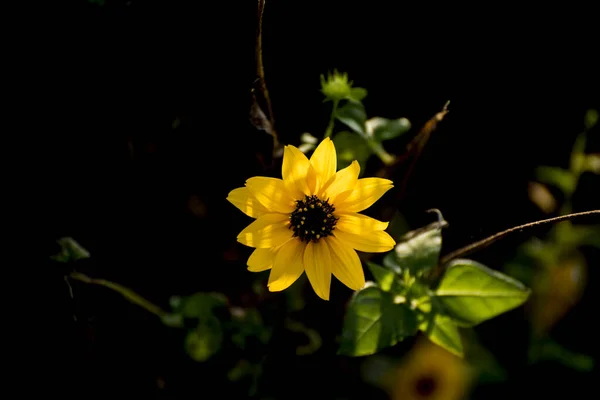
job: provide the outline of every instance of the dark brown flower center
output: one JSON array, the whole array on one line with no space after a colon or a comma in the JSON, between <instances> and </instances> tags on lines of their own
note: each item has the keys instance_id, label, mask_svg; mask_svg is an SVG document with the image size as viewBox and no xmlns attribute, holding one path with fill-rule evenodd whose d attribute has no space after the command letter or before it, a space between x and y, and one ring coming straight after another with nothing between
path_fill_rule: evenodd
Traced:
<instances>
[{"instance_id":1,"label":"dark brown flower center","mask_svg":"<svg viewBox=\"0 0 600 400\"><path fill-rule=\"evenodd\" d=\"M326 200L322 200L313 195L311 196L305 196L305 200L296 200L296 209L290 215L290 227L294 232L294 236L305 242L316 241L323 237L331 235L335 227L338 218L333 215L335 207Z\"/></svg>"}]
</instances>

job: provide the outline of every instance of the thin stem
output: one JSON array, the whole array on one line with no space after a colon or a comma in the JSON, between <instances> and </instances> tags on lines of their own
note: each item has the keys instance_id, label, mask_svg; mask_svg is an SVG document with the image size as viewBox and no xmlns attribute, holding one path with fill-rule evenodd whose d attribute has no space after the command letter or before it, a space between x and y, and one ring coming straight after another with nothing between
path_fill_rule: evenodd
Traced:
<instances>
[{"instance_id":1,"label":"thin stem","mask_svg":"<svg viewBox=\"0 0 600 400\"><path fill-rule=\"evenodd\" d=\"M68 276L64 276L64 280L69 290L69 293L71 300L74 300L74 296L73 289L69 281ZM74 311L72 316L74 321L77 322L77 317L75 311Z\"/></svg>"},{"instance_id":2,"label":"thin stem","mask_svg":"<svg viewBox=\"0 0 600 400\"><path fill-rule=\"evenodd\" d=\"M255 53L256 61L256 66L260 90L266 104L274 142L277 147L278 141L274 126L275 124L274 115L270 98L269 92L266 85L262 52L262 26L264 10L266 4L266 0L258 0L258 9L257 13L258 21L256 33Z\"/></svg>"},{"instance_id":3,"label":"thin stem","mask_svg":"<svg viewBox=\"0 0 600 400\"><path fill-rule=\"evenodd\" d=\"M145 309L151 313L161 318L167 317L168 313L156 305L145 299L130 289L116 283L102 279L92 278L84 274L78 272L74 272L69 275L72 279L78 280L85 283L103 286L119 293L131 302Z\"/></svg>"},{"instance_id":4,"label":"thin stem","mask_svg":"<svg viewBox=\"0 0 600 400\"><path fill-rule=\"evenodd\" d=\"M446 255L440 259L440 265L443 266L451 260L465 255L471 253L476 250L486 247L492 243L514 232L520 231L527 228L539 226L548 223L553 223L571 219L582 216L594 215L595 214L600 214L600 210L592 210L590 211L580 212L537 221L511 228L493 235L484 239L468 245Z\"/></svg>"},{"instance_id":5,"label":"thin stem","mask_svg":"<svg viewBox=\"0 0 600 400\"><path fill-rule=\"evenodd\" d=\"M339 103L339 100L335 99L333 102L332 110L330 116L329 122L324 135L325 138L329 137L332 135L335 121L335 117Z\"/></svg>"}]
</instances>

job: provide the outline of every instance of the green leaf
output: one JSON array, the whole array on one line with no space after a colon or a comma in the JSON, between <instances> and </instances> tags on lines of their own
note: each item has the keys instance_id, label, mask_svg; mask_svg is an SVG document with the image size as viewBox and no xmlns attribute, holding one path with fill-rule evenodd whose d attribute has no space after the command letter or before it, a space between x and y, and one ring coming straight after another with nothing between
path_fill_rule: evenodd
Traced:
<instances>
[{"instance_id":1,"label":"green leaf","mask_svg":"<svg viewBox=\"0 0 600 400\"><path fill-rule=\"evenodd\" d=\"M90 257L90 253L71 237L63 237L57 241L61 248L60 252L50 258L56 261L65 263L67 262L71 262Z\"/></svg>"},{"instance_id":2,"label":"green leaf","mask_svg":"<svg viewBox=\"0 0 600 400\"><path fill-rule=\"evenodd\" d=\"M372 153L365 140L357 134L352 132L345 131L338 133L332 138L335 145L337 154L338 168L340 169L350 165L352 161L357 160L361 166L361 174L363 171L367 160Z\"/></svg>"},{"instance_id":3,"label":"green leaf","mask_svg":"<svg viewBox=\"0 0 600 400\"><path fill-rule=\"evenodd\" d=\"M435 293L436 298L440 301L447 313L454 321L462 326L473 326L484 321L522 305L528 298L531 292L522 283L506 275L488 268L474 261L465 259L457 259L452 261L447 265L445 273Z\"/></svg>"},{"instance_id":4,"label":"green leaf","mask_svg":"<svg viewBox=\"0 0 600 400\"><path fill-rule=\"evenodd\" d=\"M545 339L534 342L530 347L528 355L529 363L533 364L541 361L548 360L557 361L570 368L581 371L589 371L593 370L595 363L595 359L586 354L578 353L569 350L550 338Z\"/></svg>"},{"instance_id":5,"label":"green leaf","mask_svg":"<svg viewBox=\"0 0 600 400\"><path fill-rule=\"evenodd\" d=\"M542 166L537 168L535 173L538 180L544 183L551 184L557 187L562 191L567 194L571 194L574 190L576 185L576 178L570 171L562 169L557 167L546 166Z\"/></svg>"},{"instance_id":6,"label":"green leaf","mask_svg":"<svg viewBox=\"0 0 600 400\"><path fill-rule=\"evenodd\" d=\"M389 264L394 263L398 268L403 269L408 268L413 275L420 275L425 272L436 267L438 262L442 242L441 235L441 229L437 228L413 231L404 236L394 248L393 255L388 261Z\"/></svg>"},{"instance_id":7,"label":"green leaf","mask_svg":"<svg viewBox=\"0 0 600 400\"><path fill-rule=\"evenodd\" d=\"M366 121L366 128L367 134L375 140L379 142L396 138L407 132L410 129L411 125L409 120L405 118L401 118L392 120L380 117L375 117Z\"/></svg>"},{"instance_id":8,"label":"green leaf","mask_svg":"<svg viewBox=\"0 0 600 400\"><path fill-rule=\"evenodd\" d=\"M184 299L181 308L181 314L186 318L202 318L212 314L214 308L225 306L227 303L227 299L222 294L216 293L196 293Z\"/></svg>"},{"instance_id":9,"label":"green leaf","mask_svg":"<svg viewBox=\"0 0 600 400\"><path fill-rule=\"evenodd\" d=\"M392 295L375 286L370 286L355 293L349 304L345 318L338 354L353 356L363 356L373 354L380 350L394 345L408 336L414 335L418 329L416 314L405 304L394 304Z\"/></svg>"},{"instance_id":10,"label":"green leaf","mask_svg":"<svg viewBox=\"0 0 600 400\"><path fill-rule=\"evenodd\" d=\"M366 97L368 93L366 89L365 88L357 87L353 87L352 89L351 87L349 99L354 100L352 101L360 102Z\"/></svg>"},{"instance_id":11,"label":"green leaf","mask_svg":"<svg viewBox=\"0 0 600 400\"><path fill-rule=\"evenodd\" d=\"M420 324L419 328L432 342L454 354L460 357L463 357L463 348L459 330L452 320L438 313L432 313L428 315L428 319Z\"/></svg>"},{"instance_id":12,"label":"green leaf","mask_svg":"<svg viewBox=\"0 0 600 400\"><path fill-rule=\"evenodd\" d=\"M383 266L391 270L395 273L397 274L401 274L402 273L401 269L398 265L398 262L395 253L392 251L386 254L383 259Z\"/></svg>"},{"instance_id":13,"label":"green leaf","mask_svg":"<svg viewBox=\"0 0 600 400\"><path fill-rule=\"evenodd\" d=\"M371 262L367 262L367 264L376 281L381 289L386 292L390 291L394 282L395 277L395 273L388 269Z\"/></svg>"},{"instance_id":14,"label":"green leaf","mask_svg":"<svg viewBox=\"0 0 600 400\"><path fill-rule=\"evenodd\" d=\"M354 131L362 135L366 135L365 125L367 116L363 105L359 102L347 101L345 105L337 109L336 114L336 118Z\"/></svg>"},{"instance_id":15,"label":"green leaf","mask_svg":"<svg viewBox=\"0 0 600 400\"><path fill-rule=\"evenodd\" d=\"M196 329L189 331L185 339L185 348L190 357L197 361L206 361L220 349L223 337L222 327L220 321L212 315L200 320Z\"/></svg>"}]
</instances>

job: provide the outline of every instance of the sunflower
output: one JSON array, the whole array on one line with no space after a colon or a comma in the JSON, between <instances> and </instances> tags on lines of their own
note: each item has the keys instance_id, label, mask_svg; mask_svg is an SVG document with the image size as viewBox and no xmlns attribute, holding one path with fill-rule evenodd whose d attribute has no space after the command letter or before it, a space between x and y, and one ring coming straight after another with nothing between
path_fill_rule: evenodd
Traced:
<instances>
[{"instance_id":1,"label":"sunflower","mask_svg":"<svg viewBox=\"0 0 600 400\"><path fill-rule=\"evenodd\" d=\"M393 238L384 231L389 224L358 213L368 208L393 186L390 180L378 178L359 178L360 167L357 161L337 172L337 157L334 143L326 137L314 151L310 160L296 147L289 145L284 148L282 171L282 179L261 176L249 178L243 187L235 189L229 193L227 200L247 215L256 219L236 237L239 242L255 249L247 261L248 269L254 273L271 269L268 282L268 289L273 292L285 290L305 272L316 294L324 300L329 300L331 274L352 290L361 289L365 283L364 272L356 250L364 252L387 252L395 246Z\"/></svg>"}]
</instances>

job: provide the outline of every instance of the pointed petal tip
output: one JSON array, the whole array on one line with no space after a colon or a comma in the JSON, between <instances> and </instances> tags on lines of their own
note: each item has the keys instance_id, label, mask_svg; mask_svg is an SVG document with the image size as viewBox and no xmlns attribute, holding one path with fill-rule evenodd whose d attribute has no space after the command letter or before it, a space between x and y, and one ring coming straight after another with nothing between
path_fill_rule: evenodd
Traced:
<instances>
[{"instance_id":1,"label":"pointed petal tip","mask_svg":"<svg viewBox=\"0 0 600 400\"><path fill-rule=\"evenodd\" d=\"M239 234L236 238L236 241L241 244L247 247L254 248L256 247L250 246L248 244L244 243L243 239L242 239Z\"/></svg>"},{"instance_id":2,"label":"pointed petal tip","mask_svg":"<svg viewBox=\"0 0 600 400\"><path fill-rule=\"evenodd\" d=\"M283 290L281 287L277 287L276 285L268 284L267 287L269 292L279 292Z\"/></svg>"},{"instance_id":3,"label":"pointed petal tip","mask_svg":"<svg viewBox=\"0 0 600 400\"><path fill-rule=\"evenodd\" d=\"M317 293L315 292L319 298L320 298L325 301L329 301L330 299L329 300L329 295L326 296L326 297L319 293Z\"/></svg>"}]
</instances>

